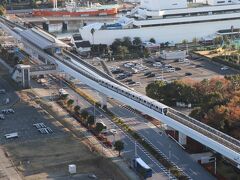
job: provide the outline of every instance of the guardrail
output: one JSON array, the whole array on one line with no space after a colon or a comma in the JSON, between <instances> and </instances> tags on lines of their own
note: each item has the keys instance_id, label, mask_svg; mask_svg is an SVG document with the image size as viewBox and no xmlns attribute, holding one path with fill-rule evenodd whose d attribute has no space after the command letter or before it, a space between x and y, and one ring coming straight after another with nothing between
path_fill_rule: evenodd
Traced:
<instances>
[{"instance_id":1,"label":"guardrail","mask_svg":"<svg viewBox=\"0 0 240 180\"><path fill-rule=\"evenodd\" d=\"M240 151L240 141L229 136L207 125L200 122L195 119L188 116L177 111L173 109L169 109L169 113L167 115L175 120L176 120L199 132L214 140L239 153Z\"/></svg>"}]
</instances>

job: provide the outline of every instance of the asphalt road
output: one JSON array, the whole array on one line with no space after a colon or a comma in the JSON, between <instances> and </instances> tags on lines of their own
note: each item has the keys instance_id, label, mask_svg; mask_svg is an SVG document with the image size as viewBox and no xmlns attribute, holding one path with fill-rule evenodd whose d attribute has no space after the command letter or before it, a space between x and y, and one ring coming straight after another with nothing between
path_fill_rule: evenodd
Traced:
<instances>
[{"instance_id":1,"label":"asphalt road","mask_svg":"<svg viewBox=\"0 0 240 180\"><path fill-rule=\"evenodd\" d=\"M127 123L129 126L137 131L158 149L173 162L179 167L188 175L193 179L203 179L201 178L210 179L214 179L209 173L190 157L190 155L186 152L177 144L174 141L164 134L160 134L161 130L160 130L154 126L142 117L135 113L130 111L127 109L122 105L118 103L113 105L109 103L108 104L108 108L115 114ZM95 90L88 88L84 85L80 84L79 86L81 87L90 95L96 100L100 100L101 97L97 94Z\"/></svg>"},{"instance_id":2,"label":"asphalt road","mask_svg":"<svg viewBox=\"0 0 240 180\"><path fill-rule=\"evenodd\" d=\"M159 150L173 162L179 167L189 176L193 179L199 180L206 179L204 180L210 179L214 179L209 173L190 157L190 155L186 152L175 142L171 139L164 133L160 130L152 125L152 124L148 122L142 117L127 109L122 106L114 105L114 106L109 104L108 108L115 114L126 122L130 127L138 132L146 139L155 147Z\"/></svg>"}]
</instances>

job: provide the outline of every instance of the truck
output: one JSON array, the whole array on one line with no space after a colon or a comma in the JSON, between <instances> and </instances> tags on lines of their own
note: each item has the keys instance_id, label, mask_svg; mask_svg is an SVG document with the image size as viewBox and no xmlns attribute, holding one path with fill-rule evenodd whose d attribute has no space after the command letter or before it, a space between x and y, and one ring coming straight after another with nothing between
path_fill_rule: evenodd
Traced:
<instances>
[{"instance_id":1,"label":"truck","mask_svg":"<svg viewBox=\"0 0 240 180\"><path fill-rule=\"evenodd\" d=\"M132 164L133 162L133 167L136 171L138 173L145 179L152 177L152 170L141 158L137 157L138 158L134 158Z\"/></svg>"}]
</instances>

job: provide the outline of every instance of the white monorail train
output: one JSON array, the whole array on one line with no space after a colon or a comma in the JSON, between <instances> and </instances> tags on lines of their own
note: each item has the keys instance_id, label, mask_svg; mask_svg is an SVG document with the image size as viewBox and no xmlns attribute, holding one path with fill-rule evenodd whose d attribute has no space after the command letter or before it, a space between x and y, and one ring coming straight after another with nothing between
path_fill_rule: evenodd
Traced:
<instances>
[{"instance_id":1,"label":"white monorail train","mask_svg":"<svg viewBox=\"0 0 240 180\"><path fill-rule=\"evenodd\" d=\"M166 115L169 107L159 102L141 94L133 91L121 86L111 82L103 79L99 79L98 82L100 84L103 86L108 88L116 92L129 98L154 110L162 114Z\"/></svg>"},{"instance_id":2,"label":"white monorail train","mask_svg":"<svg viewBox=\"0 0 240 180\"><path fill-rule=\"evenodd\" d=\"M76 71L82 74L85 74L85 76L93 80L102 86L103 86L116 92L128 98L146 106L151 109L155 110L155 111L165 115L167 115L168 111L170 111L170 108L167 106L161 103L146 96L141 94L122 86L103 78L97 78L93 76L89 75L90 74L85 72L87 71L83 71L81 70L71 63L71 61L65 59L58 56L57 56L59 59L65 63L69 64L67 65L69 66Z\"/></svg>"}]
</instances>

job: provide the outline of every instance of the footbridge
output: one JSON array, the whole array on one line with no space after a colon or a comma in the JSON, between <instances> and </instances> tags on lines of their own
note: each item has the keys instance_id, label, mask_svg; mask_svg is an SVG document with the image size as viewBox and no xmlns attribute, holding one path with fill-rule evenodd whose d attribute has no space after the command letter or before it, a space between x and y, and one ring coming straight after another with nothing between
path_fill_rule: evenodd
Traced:
<instances>
[{"instance_id":1,"label":"footbridge","mask_svg":"<svg viewBox=\"0 0 240 180\"><path fill-rule=\"evenodd\" d=\"M56 46L56 41L52 42L53 46L49 50L49 46L45 46L45 44L50 45L50 39L49 35L40 36L41 43L34 41L34 37L21 36L21 32L17 35L22 37L22 43L23 43L27 53L32 56L36 57L36 54L41 57L42 61L49 64L53 64L57 65L58 70L69 74L89 86L104 94L132 107L133 108L155 118L180 132L180 133L190 137L228 158L238 167L240 163L240 141L231 137L228 135L219 131L192 118L161 103L154 100L123 85L108 75L100 71L69 51L67 46L63 47L61 43L60 46L64 48L59 52L59 47ZM42 48L38 45L42 43ZM34 31L39 31L35 29Z\"/></svg>"}]
</instances>

